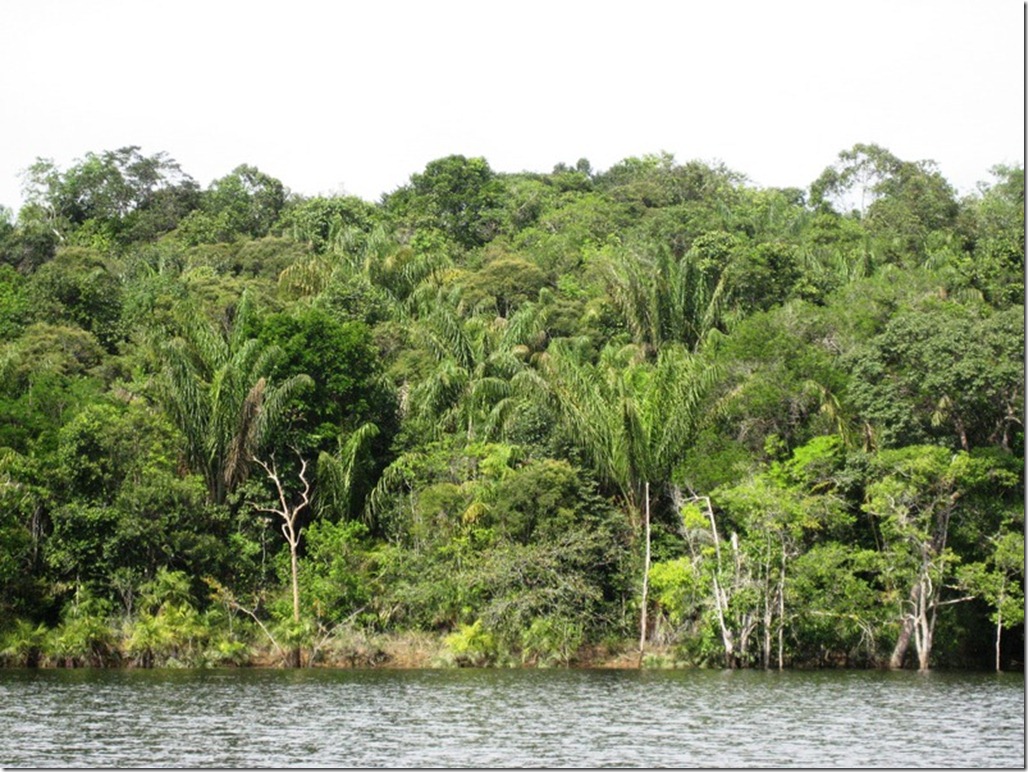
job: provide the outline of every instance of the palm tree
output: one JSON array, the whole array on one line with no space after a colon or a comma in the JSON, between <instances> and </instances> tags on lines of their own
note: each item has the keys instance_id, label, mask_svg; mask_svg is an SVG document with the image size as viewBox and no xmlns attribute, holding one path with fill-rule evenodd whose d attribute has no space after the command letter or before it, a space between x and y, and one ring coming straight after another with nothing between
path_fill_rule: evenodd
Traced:
<instances>
[{"instance_id":1,"label":"palm tree","mask_svg":"<svg viewBox=\"0 0 1028 772\"><path fill-rule=\"evenodd\" d=\"M323 451L319 454L317 465L317 476L318 488L315 500L315 506L319 513L332 512L343 514L350 512L355 487L355 478L359 470L360 456L367 454L371 440L379 435L379 429L374 423L366 422L344 439L343 435L339 435L337 452L333 454Z\"/></svg>"},{"instance_id":2,"label":"palm tree","mask_svg":"<svg viewBox=\"0 0 1028 772\"><path fill-rule=\"evenodd\" d=\"M579 444L599 474L616 487L633 523L642 526L645 547L640 618L640 662L644 651L647 628L647 597L650 556L652 488L670 483L672 471L699 429L706 400L717 380L717 371L678 345L664 345L654 363L646 363L643 351L637 346L604 349L597 364L589 363L572 342L554 340L543 360L541 385L549 392L572 439Z\"/></svg>"},{"instance_id":3,"label":"palm tree","mask_svg":"<svg viewBox=\"0 0 1028 772\"><path fill-rule=\"evenodd\" d=\"M527 303L509 318L473 316L468 318L461 317L443 291L438 293L430 312L411 323L414 337L435 360L431 371L411 391L410 403L437 431L464 431L468 442L483 439L495 433L516 400L513 379L525 366L523 358L532 349L527 344L539 337L540 325L533 305Z\"/></svg>"},{"instance_id":4,"label":"palm tree","mask_svg":"<svg viewBox=\"0 0 1028 772\"><path fill-rule=\"evenodd\" d=\"M679 343L693 351L697 350L709 332L723 323L726 309L727 294L725 274L690 252L678 258L666 247L639 254L633 251L621 251L614 254L607 265L608 290L614 305L623 317L635 343L643 346L651 356L666 343Z\"/></svg>"},{"instance_id":5,"label":"palm tree","mask_svg":"<svg viewBox=\"0 0 1028 772\"><path fill-rule=\"evenodd\" d=\"M288 266L279 275L279 287L289 295L300 298L317 296L328 288L334 281L344 281L356 277L380 291L392 315L403 316L405 303L418 286L432 277L434 273L450 263L444 255L433 253L417 253L410 247L402 244L382 226L378 225L367 233L356 227L334 224L328 239L328 248L323 252L313 254Z\"/></svg>"},{"instance_id":6,"label":"palm tree","mask_svg":"<svg viewBox=\"0 0 1028 772\"><path fill-rule=\"evenodd\" d=\"M244 337L254 307L244 292L231 329L223 335L199 313L185 313L182 334L161 348L163 367L158 382L157 397L185 437L188 464L205 478L211 503L223 504L228 494L247 477L251 460L265 442L271 431L283 421L287 403L299 390L312 382L308 376L300 375L278 382L271 380L273 366L280 352L276 346L264 346L255 339Z\"/></svg>"}]
</instances>

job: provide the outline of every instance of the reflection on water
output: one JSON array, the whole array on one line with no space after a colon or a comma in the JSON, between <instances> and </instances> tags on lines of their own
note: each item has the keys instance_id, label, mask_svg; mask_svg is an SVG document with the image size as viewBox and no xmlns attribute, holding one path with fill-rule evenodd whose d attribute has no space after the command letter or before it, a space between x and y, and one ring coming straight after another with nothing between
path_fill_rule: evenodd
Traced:
<instances>
[{"instance_id":1,"label":"reflection on water","mask_svg":"<svg viewBox=\"0 0 1028 772\"><path fill-rule=\"evenodd\" d=\"M587 767L906 766L953 767L1025 767L1024 675L889 672L549 671L492 670L360 671L318 670L108 671L0 671L0 766L348 767L503 766Z\"/></svg>"}]
</instances>

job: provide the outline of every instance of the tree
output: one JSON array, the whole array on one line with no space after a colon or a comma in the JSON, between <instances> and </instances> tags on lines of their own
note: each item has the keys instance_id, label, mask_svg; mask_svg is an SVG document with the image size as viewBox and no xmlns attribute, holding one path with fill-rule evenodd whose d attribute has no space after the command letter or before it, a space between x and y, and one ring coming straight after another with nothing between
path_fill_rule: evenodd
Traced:
<instances>
[{"instance_id":1,"label":"tree","mask_svg":"<svg viewBox=\"0 0 1028 772\"><path fill-rule=\"evenodd\" d=\"M569 346L557 340L550 347L543 364L544 380L573 442L583 450L601 476L615 485L634 522L641 520L644 542L643 574L640 605L640 663L647 638L647 596L651 554L651 487L670 483L672 471L700 425L707 396L715 383L718 371L678 347L664 347L652 366L633 358L637 349L605 349L598 364L587 363Z\"/></svg>"},{"instance_id":2,"label":"tree","mask_svg":"<svg viewBox=\"0 0 1028 772\"><path fill-rule=\"evenodd\" d=\"M462 282L464 289L462 301L473 308L487 302L499 317L506 318L527 302L533 302L539 297L539 291L550 283L549 277L533 263L518 257L502 253Z\"/></svg>"},{"instance_id":3,"label":"tree","mask_svg":"<svg viewBox=\"0 0 1028 772\"><path fill-rule=\"evenodd\" d=\"M1012 531L1003 531L990 539L992 551L984 562L978 562L962 566L959 571L962 586L984 599L992 608L991 619L995 626L995 668L997 672L1001 671L1001 641L1002 631L1024 623L1025 614L1025 601L1023 587L1023 579L1025 564L1025 547L1023 534Z\"/></svg>"},{"instance_id":4,"label":"tree","mask_svg":"<svg viewBox=\"0 0 1028 772\"><path fill-rule=\"evenodd\" d=\"M665 343L680 344L692 350L698 349L709 333L720 326L727 299L723 266L709 259L700 247L677 259L670 249L662 248L639 254L626 250L616 250L608 263L608 291L615 307L620 311L635 342L656 353Z\"/></svg>"},{"instance_id":5,"label":"tree","mask_svg":"<svg viewBox=\"0 0 1028 772\"><path fill-rule=\"evenodd\" d=\"M122 309L123 289L122 282L113 274L103 256L94 250L76 247L59 249L56 257L41 267L30 277L26 285L26 291L32 303L32 314L36 319L53 323L73 323L92 333L107 350L113 352L122 334L119 323Z\"/></svg>"},{"instance_id":6,"label":"tree","mask_svg":"<svg viewBox=\"0 0 1028 772\"><path fill-rule=\"evenodd\" d=\"M462 431L468 442L484 439L497 432L516 400L513 378L525 367L521 357L528 350L526 344L538 333L537 319L531 306L526 305L508 319L498 318L491 320L476 316L464 319L440 293L435 294L435 305L413 325L413 335L432 359L428 372L410 391L411 419L429 421L428 433L434 434L440 431Z\"/></svg>"},{"instance_id":7,"label":"tree","mask_svg":"<svg viewBox=\"0 0 1028 772\"><path fill-rule=\"evenodd\" d=\"M668 207L696 200L710 201L716 199L727 203L734 200L736 186L743 180L741 175L721 165L711 166L699 161L690 161L684 164L678 164L671 153L664 151L657 154L626 158L595 177L595 185L614 199L626 201L648 208Z\"/></svg>"},{"instance_id":8,"label":"tree","mask_svg":"<svg viewBox=\"0 0 1028 772\"><path fill-rule=\"evenodd\" d=\"M25 194L31 213L43 219L63 243L79 229L89 236L79 239L83 246L103 247L132 240L152 238L175 227L178 221L196 206L199 192L196 184L165 152L145 157L137 145L99 153L91 152L63 172L49 159L39 159L25 172Z\"/></svg>"},{"instance_id":9,"label":"tree","mask_svg":"<svg viewBox=\"0 0 1028 772\"><path fill-rule=\"evenodd\" d=\"M890 667L901 668L912 637L914 641L920 671L929 668L939 610L954 603L967 600L970 596L955 597L946 593L961 557L951 546L952 525L970 493L983 490L1014 491L1021 483L1003 455L960 452L955 454L943 447L923 445L881 451L871 459L871 477L867 485L863 510L874 518L885 560L885 580L889 589L899 597L899 633L890 661Z\"/></svg>"},{"instance_id":10,"label":"tree","mask_svg":"<svg viewBox=\"0 0 1028 772\"><path fill-rule=\"evenodd\" d=\"M199 207L180 223L176 233L190 245L229 241L242 237L260 238L269 234L286 204L287 192L281 181L262 172L256 167L243 164L224 177L214 181L201 197Z\"/></svg>"},{"instance_id":11,"label":"tree","mask_svg":"<svg viewBox=\"0 0 1028 772\"><path fill-rule=\"evenodd\" d=\"M938 171L933 161L905 162L878 145L857 143L851 149L840 152L838 163L827 168L811 186L811 203L816 207L834 205L853 208L874 234L880 237L887 253L899 260L924 257L928 236L931 232L954 226L958 209L953 190Z\"/></svg>"},{"instance_id":12,"label":"tree","mask_svg":"<svg viewBox=\"0 0 1028 772\"><path fill-rule=\"evenodd\" d=\"M338 238L347 228L354 228L362 233L369 234L380 216L380 209L354 196L335 196L330 198L318 196L311 198L298 198L287 201L275 226L274 231L307 246L314 254L321 254L331 249Z\"/></svg>"},{"instance_id":13,"label":"tree","mask_svg":"<svg viewBox=\"0 0 1028 772\"><path fill-rule=\"evenodd\" d=\"M850 399L866 420L874 426L882 447L918 443L934 437L952 442L964 450L995 443L1010 451L1017 448L1015 440L1023 435L1024 372L1022 365L1024 342L1024 312L1022 306L992 313L980 305L967 306L951 301L934 301L896 314L853 360Z\"/></svg>"},{"instance_id":14,"label":"tree","mask_svg":"<svg viewBox=\"0 0 1028 772\"><path fill-rule=\"evenodd\" d=\"M491 239L495 225L493 211L499 203L500 187L494 173L485 159L480 157L468 158L462 155L452 155L429 162L422 173L412 175L409 184L385 198L386 209L418 226L436 228L463 249L471 249L482 245Z\"/></svg>"},{"instance_id":15,"label":"tree","mask_svg":"<svg viewBox=\"0 0 1028 772\"><path fill-rule=\"evenodd\" d=\"M310 378L309 387L289 403L296 416L295 428L307 435L304 442L324 450L341 432L354 430L364 421L373 420L385 428L393 407L391 397L377 381L381 368L369 327L360 321L341 322L321 308L301 307L292 311L268 315L261 323L257 339L262 347L273 348L278 352L273 374L283 380L306 375Z\"/></svg>"},{"instance_id":16,"label":"tree","mask_svg":"<svg viewBox=\"0 0 1028 772\"><path fill-rule=\"evenodd\" d=\"M800 274L796 249L787 243L779 242L764 242L747 249L739 250L726 270L725 282L727 286L727 292L735 303L747 312L754 310L765 310L786 300L799 280Z\"/></svg>"},{"instance_id":17,"label":"tree","mask_svg":"<svg viewBox=\"0 0 1028 772\"><path fill-rule=\"evenodd\" d=\"M1022 304L1025 296L1024 282L1025 232L1025 196L1024 169L1020 165L1011 167L1000 165L991 170L995 180L991 186L981 185L977 195L966 200L962 204L963 210L958 218L958 229L967 241L967 247L957 260L957 270L969 286L979 290L987 302L999 307L1009 304Z\"/></svg>"},{"instance_id":18,"label":"tree","mask_svg":"<svg viewBox=\"0 0 1028 772\"><path fill-rule=\"evenodd\" d=\"M784 640L791 587L787 587L787 579L791 579L793 561L808 549L810 535L823 530L832 531L848 521L842 510L842 503L835 491L834 470L840 465L841 443L837 436L821 436L796 449L787 461L772 463L768 469L737 484L716 489L711 495L726 512L726 517L740 529L739 543L749 565L755 592L753 617L760 620L763 636L762 661L765 668L770 667L772 659L772 636L777 635L777 665L782 670L784 659Z\"/></svg>"},{"instance_id":19,"label":"tree","mask_svg":"<svg viewBox=\"0 0 1028 772\"><path fill-rule=\"evenodd\" d=\"M41 540L47 578L58 598L69 583L85 586L101 597L120 597L127 615L132 613L134 596L139 586L163 566L184 570L191 576L220 573L229 559L223 543L227 527L226 513L205 504L205 487L198 475L184 474L180 466L179 443L181 438L165 416L140 399L129 403L96 400L80 409L59 431L56 451L45 459L54 486L41 502L47 526Z\"/></svg>"},{"instance_id":20,"label":"tree","mask_svg":"<svg viewBox=\"0 0 1028 772\"><path fill-rule=\"evenodd\" d=\"M292 593L293 622L296 629L293 635L298 635L301 622L299 572L299 547L303 529L299 516L310 504L311 486L306 476L307 460L300 457L300 466L298 477L302 485L302 490L299 495L299 501L292 503L288 500L286 491L278 471L274 458L269 463L257 458L253 459L265 472L268 479L274 486L277 496L277 503L273 506L254 505L256 510L277 515L281 520L281 529L289 547L290 557L290 570ZM291 659L293 667L300 667L302 655L301 647L297 643L292 650Z\"/></svg>"},{"instance_id":21,"label":"tree","mask_svg":"<svg viewBox=\"0 0 1028 772\"><path fill-rule=\"evenodd\" d=\"M276 347L263 345L255 338L246 338L254 308L244 293L231 329L223 335L198 314L184 309L182 334L161 347L163 366L157 389L157 397L185 437L187 458L192 466L204 476L211 503L223 504L228 493L247 477L250 459L261 450L273 430L285 423L287 406L299 390L312 384L307 374L297 374L277 382L271 379L274 365L281 353Z\"/></svg>"}]
</instances>

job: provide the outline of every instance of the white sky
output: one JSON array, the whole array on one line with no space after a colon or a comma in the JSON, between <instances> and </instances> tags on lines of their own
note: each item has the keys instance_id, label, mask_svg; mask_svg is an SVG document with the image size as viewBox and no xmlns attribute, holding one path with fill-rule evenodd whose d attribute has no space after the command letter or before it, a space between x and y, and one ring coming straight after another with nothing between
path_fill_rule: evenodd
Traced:
<instances>
[{"instance_id":1,"label":"white sky","mask_svg":"<svg viewBox=\"0 0 1028 772\"><path fill-rule=\"evenodd\" d=\"M722 161L759 186L805 186L855 142L877 142L905 160L933 159L959 192L968 192L997 163L1024 163L1025 5L1019 0L706 1L591 3L550 0L420 0L4 0L0 6L0 203L16 210L21 202L19 173L41 155L66 167L85 154L136 144L148 155L164 150L203 186L246 162L278 178L293 191L309 195L342 191L373 200L403 184L429 161L453 153L484 156L496 171L541 171L585 157L600 171L626 157L667 150L679 160Z\"/></svg>"}]
</instances>

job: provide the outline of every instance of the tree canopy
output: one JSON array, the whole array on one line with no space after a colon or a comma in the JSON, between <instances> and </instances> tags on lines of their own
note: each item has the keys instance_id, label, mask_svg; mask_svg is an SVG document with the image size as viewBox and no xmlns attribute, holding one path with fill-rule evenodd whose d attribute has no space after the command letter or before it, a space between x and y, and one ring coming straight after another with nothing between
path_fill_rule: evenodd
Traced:
<instances>
[{"instance_id":1,"label":"tree canopy","mask_svg":"<svg viewBox=\"0 0 1028 772\"><path fill-rule=\"evenodd\" d=\"M454 154L431 162L375 204L348 195L303 197L253 165L242 164L203 188L165 153L145 154L137 145L89 154L64 169L42 158L25 171L26 205L0 218L0 663L22 665L372 664L403 660L402 646L430 639L434 665L568 665L603 661L725 667L1022 667L1024 615L1024 175L1021 167L997 166L976 192L960 198L931 160L904 160L880 145L861 143L842 150L806 188L758 188L732 168L658 153L627 158L602 171L585 159L544 172L498 173L484 158Z\"/></svg>"}]
</instances>

